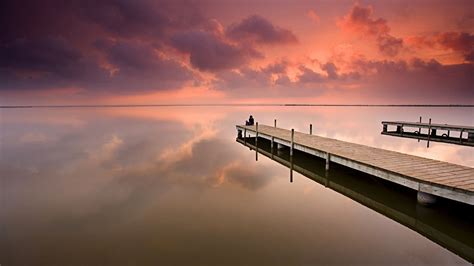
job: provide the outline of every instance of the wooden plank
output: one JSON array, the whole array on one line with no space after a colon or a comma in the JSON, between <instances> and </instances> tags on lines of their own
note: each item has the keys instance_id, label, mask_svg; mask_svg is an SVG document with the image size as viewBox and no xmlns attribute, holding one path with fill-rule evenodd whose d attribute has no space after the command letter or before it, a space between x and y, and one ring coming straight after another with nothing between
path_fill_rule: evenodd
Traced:
<instances>
[{"instance_id":1,"label":"wooden plank","mask_svg":"<svg viewBox=\"0 0 474 266\"><path fill-rule=\"evenodd\" d=\"M447 181L446 180L446 184L454 185L459 186L459 185L470 184L474 183L474 179L472 178L466 178L462 179L454 179Z\"/></svg>"},{"instance_id":2,"label":"wooden plank","mask_svg":"<svg viewBox=\"0 0 474 266\"><path fill-rule=\"evenodd\" d=\"M436 167L434 168L426 168L421 170L417 169L413 169L413 171L415 171L419 174L434 174L444 176L449 175L447 174L451 173L450 177L451 175L452 177L452 173L464 173L469 172L469 170L463 169L449 169L451 168L446 169L445 167Z\"/></svg>"},{"instance_id":3,"label":"wooden plank","mask_svg":"<svg viewBox=\"0 0 474 266\"><path fill-rule=\"evenodd\" d=\"M474 179L474 172L472 171L466 170L462 170L464 171L459 172L458 171L459 175L453 175L450 173L445 173L445 174L442 178L438 178L434 180L436 181L438 180L440 181L444 179Z\"/></svg>"},{"instance_id":4,"label":"wooden plank","mask_svg":"<svg viewBox=\"0 0 474 266\"><path fill-rule=\"evenodd\" d=\"M436 180L435 180L431 182L444 183L452 182L456 180L464 180L473 179L472 175L470 173L469 175L459 176L444 176L444 178L439 178ZM432 180L427 180L430 181Z\"/></svg>"}]
</instances>

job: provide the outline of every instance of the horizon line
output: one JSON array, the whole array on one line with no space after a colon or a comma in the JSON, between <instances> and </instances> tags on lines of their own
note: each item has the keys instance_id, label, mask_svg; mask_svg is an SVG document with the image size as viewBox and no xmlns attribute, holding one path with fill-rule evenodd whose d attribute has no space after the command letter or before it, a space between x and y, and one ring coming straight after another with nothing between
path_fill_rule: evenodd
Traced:
<instances>
[{"instance_id":1,"label":"horizon line","mask_svg":"<svg viewBox=\"0 0 474 266\"><path fill-rule=\"evenodd\" d=\"M5 109L10 108L14 109L15 108L96 108L101 107L109 108L132 107L207 107L220 107L228 106L232 107L249 106L269 106L308 107L474 107L474 104L339 104L295 103L215 103L197 104L186 103L182 104L83 104L49 105L0 105L0 108Z\"/></svg>"}]
</instances>

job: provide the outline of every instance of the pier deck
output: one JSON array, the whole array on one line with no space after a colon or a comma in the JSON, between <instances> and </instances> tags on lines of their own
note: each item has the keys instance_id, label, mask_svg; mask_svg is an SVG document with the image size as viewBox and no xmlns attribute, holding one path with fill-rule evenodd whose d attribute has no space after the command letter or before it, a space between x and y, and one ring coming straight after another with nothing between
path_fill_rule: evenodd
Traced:
<instances>
[{"instance_id":1,"label":"pier deck","mask_svg":"<svg viewBox=\"0 0 474 266\"><path fill-rule=\"evenodd\" d=\"M454 164L420 157L358 144L298 132L294 132L293 142L290 130L264 125L257 126L250 126L236 125L237 129L244 132L244 136L251 134L294 149L325 159L327 163L332 162L382 178L418 191L454 200L468 204L474 205L474 168Z\"/></svg>"}]
</instances>

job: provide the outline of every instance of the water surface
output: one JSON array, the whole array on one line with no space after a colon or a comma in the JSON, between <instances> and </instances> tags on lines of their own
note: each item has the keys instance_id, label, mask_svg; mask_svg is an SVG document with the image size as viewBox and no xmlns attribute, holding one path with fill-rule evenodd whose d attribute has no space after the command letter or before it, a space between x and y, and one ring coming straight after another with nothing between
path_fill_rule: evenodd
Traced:
<instances>
[{"instance_id":1,"label":"water surface","mask_svg":"<svg viewBox=\"0 0 474 266\"><path fill-rule=\"evenodd\" d=\"M289 168L262 155L255 162L255 152L236 142L235 124L243 123L251 113L260 124L271 124L276 117L279 126L305 132L312 122L314 134L450 162L473 167L474 161L473 148L433 142L427 150L425 142L380 135L382 120L406 120L417 121L419 116L437 123L472 125L474 108L312 107L255 107L176 107L0 109L1 121L0 136L1 152L0 265L154 265L158 263L190 265L339 264L469 264L466 257L389 216L363 204L356 199L325 186L297 172L289 183ZM401 200L413 216L436 211L418 207L407 191L391 194L392 202ZM474 228L472 207L467 209L465 222L457 220L448 223L459 223L460 231ZM371 178L342 169L341 178Z\"/></svg>"}]
</instances>

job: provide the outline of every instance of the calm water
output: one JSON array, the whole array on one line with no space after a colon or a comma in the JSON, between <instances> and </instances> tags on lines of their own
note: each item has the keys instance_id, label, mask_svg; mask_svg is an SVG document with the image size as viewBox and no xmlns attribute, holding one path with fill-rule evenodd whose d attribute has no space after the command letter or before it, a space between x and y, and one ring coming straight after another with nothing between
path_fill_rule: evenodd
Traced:
<instances>
[{"instance_id":1,"label":"calm water","mask_svg":"<svg viewBox=\"0 0 474 266\"><path fill-rule=\"evenodd\" d=\"M0 109L0 190L0 265L154 265L158 264L208 265L404 264L470 265L474 225L473 208L444 202L431 209L418 206L412 192L364 175L336 167L326 176L320 165L300 154L295 155L293 181L289 183L289 156L280 153L279 160L270 158L264 142L258 154L236 141L235 124L242 123L251 113L260 124L272 124L275 117L279 126L306 132L311 122L315 134L474 167L473 148L432 142L427 150L425 142L380 135L382 120L418 120L419 115L434 122L467 125L474 125L474 108L288 107L158 107L149 108ZM324 178L332 181L326 185Z\"/></svg>"}]
</instances>

